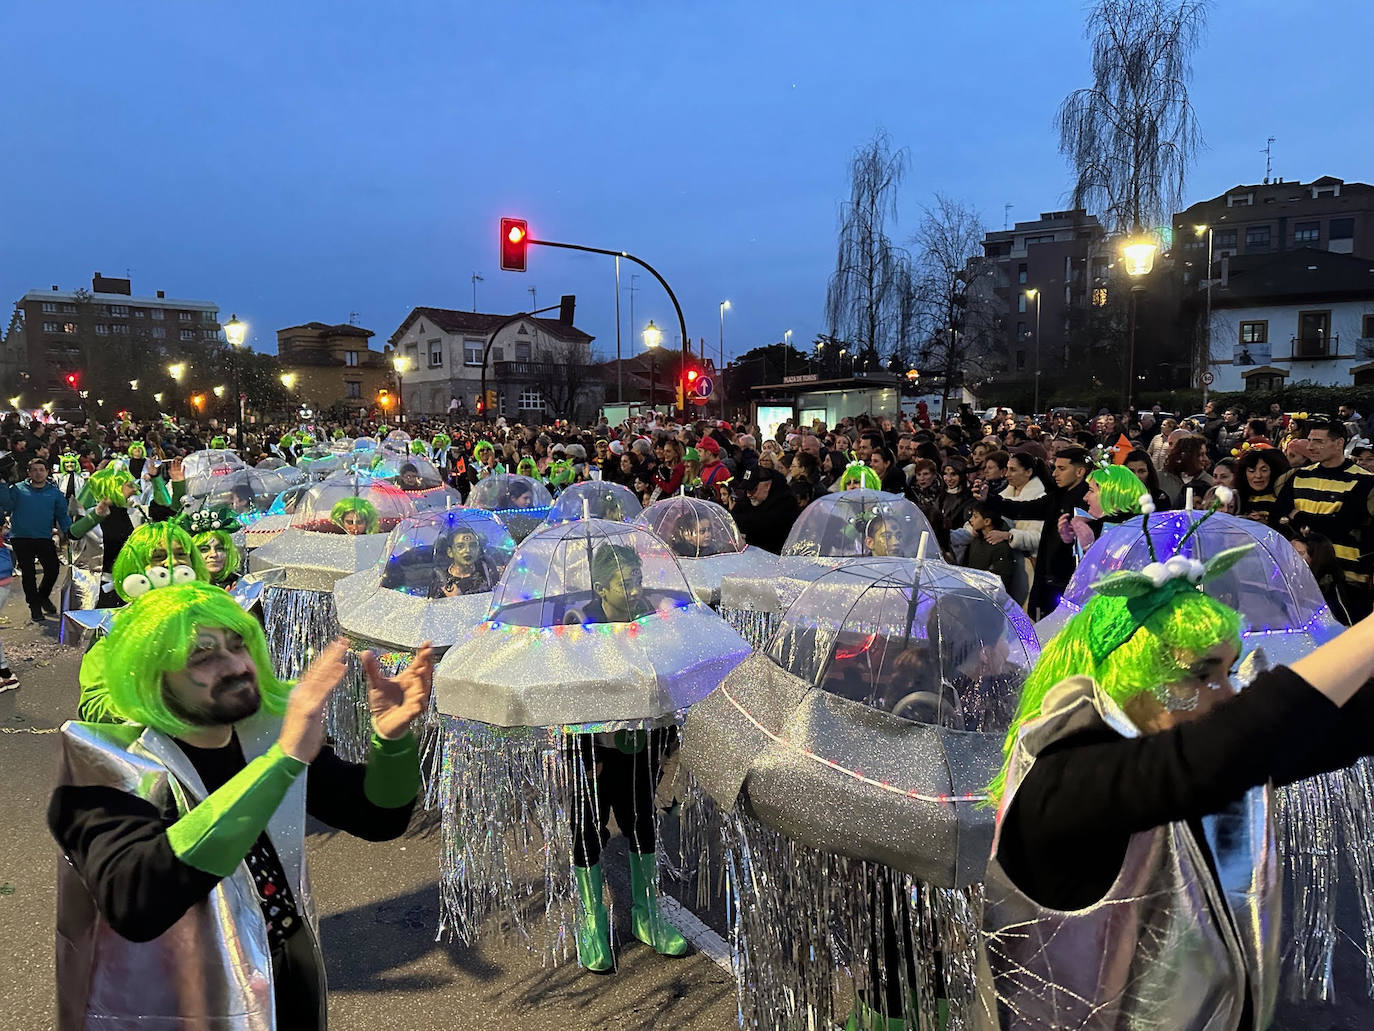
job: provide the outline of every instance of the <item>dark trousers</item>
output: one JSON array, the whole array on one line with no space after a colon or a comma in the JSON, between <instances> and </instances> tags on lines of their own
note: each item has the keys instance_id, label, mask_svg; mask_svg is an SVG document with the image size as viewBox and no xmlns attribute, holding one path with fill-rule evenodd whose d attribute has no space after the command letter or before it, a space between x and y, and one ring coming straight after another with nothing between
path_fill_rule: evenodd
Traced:
<instances>
[{"instance_id":1,"label":"dark trousers","mask_svg":"<svg viewBox=\"0 0 1374 1031\"><path fill-rule=\"evenodd\" d=\"M26 600L31 608L49 600L59 574L59 559L57 549L51 538L27 538L13 537L10 541L15 560L19 568ZM35 563L41 563L43 570L42 583L36 583Z\"/></svg>"},{"instance_id":2,"label":"dark trousers","mask_svg":"<svg viewBox=\"0 0 1374 1031\"><path fill-rule=\"evenodd\" d=\"M626 732L627 748L638 742L641 746L637 752L628 753L619 747L596 744L594 735L580 734L569 738L566 748L574 779L573 802L570 810L575 865L588 868L599 862L602 848L609 836L607 828L612 811L632 851L643 854L655 852L654 798L661 770L661 761L670 741L669 730L657 729L646 733Z\"/></svg>"},{"instance_id":3,"label":"dark trousers","mask_svg":"<svg viewBox=\"0 0 1374 1031\"><path fill-rule=\"evenodd\" d=\"M283 1029L298 1029L302 1031L323 1031L326 1026L326 1002L319 970L311 943L311 931L303 928L272 949L276 1027Z\"/></svg>"}]
</instances>

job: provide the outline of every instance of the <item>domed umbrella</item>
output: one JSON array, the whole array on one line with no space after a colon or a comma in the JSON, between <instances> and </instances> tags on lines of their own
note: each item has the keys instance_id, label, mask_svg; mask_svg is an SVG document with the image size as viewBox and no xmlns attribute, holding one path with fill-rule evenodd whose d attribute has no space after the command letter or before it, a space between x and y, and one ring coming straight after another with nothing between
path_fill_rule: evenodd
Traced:
<instances>
[{"instance_id":1,"label":"domed umbrella","mask_svg":"<svg viewBox=\"0 0 1374 1031\"><path fill-rule=\"evenodd\" d=\"M789 605L766 651L749 657L687 715L682 761L724 816L727 867L735 897L736 970L745 1025L764 1027L804 1026L809 1015L825 1027L842 1021L845 995L836 975L848 966L869 1000L896 993L919 1010L888 1016L934 1022L936 974L943 979L954 1027L973 1003L980 915L975 887L984 875L996 815L985 803L1023 680L1039 653L1034 629L995 577L936 561L862 558L822 573ZM898 941L895 949L881 947L886 934Z\"/></svg>"},{"instance_id":2,"label":"domed umbrella","mask_svg":"<svg viewBox=\"0 0 1374 1031\"><path fill-rule=\"evenodd\" d=\"M634 493L622 485L607 481L587 481L569 485L553 503L546 519L548 525L586 518L594 518L629 522L641 513L643 507Z\"/></svg>"},{"instance_id":3,"label":"domed umbrella","mask_svg":"<svg viewBox=\"0 0 1374 1031\"><path fill-rule=\"evenodd\" d=\"M292 466L284 465L276 469L263 469L259 467L245 467L214 478L204 501L204 508L230 508L240 522L246 525L267 511L273 502L283 491L304 481L306 474Z\"/></svg>"},{"instance_id":4,"label":"domed umbrella","mask_svg":"<svg viewBox=\"0 0 1374 1031\"><path fill-rule=\"evenodd\" d=\"M182 467L185 479L186 496L195 499L203 498L216 488L217 481L233 472L245 469L246 465L235 451L224 449L210 449L193 452L184 459Z\"/></svg>"},{"instance_id":5,"label":"domed umbrella","mask_svg":"<svg viewBox=\"0 0 1374 1031\"><path fill-rule=\"evenodd\" d=\"M634 520L634 524L648 527L665 542L676 555L695 596L704 603L714 608L720 605L722 579L727 576L769 580L778 568L778 557L753 546L746 546L730 512L718 504L697 498L680 495L662 499L649 505Z\"/></svg>"},{"instance_id":6,"label":"domed umbrella","mask_svg":"<svg viewBox=\"0 0 1374 1031\"><path fill-rule=\"evenodd\" d=\"M530 477L507 474L493 474L485 477L473 486L467 500L467 506L496 513L507 527L518 544L538 528L548 514L554 500L544 483Z\"/></svg>"},{"instance_id":7,"label":"domed umbrella","mask_svg":"<svg viewBox=\"0 0 1374 1031\"><path fill-rule=\"evenodd\" d=\"M760 575L727 575L721 580L720 613L758 648L770 639L781 613L797 598L804 587L827 570L855 559L869 557L918 557L924 544L934 551L934 531L918 506L900 495L869 489L858 489L829 493L807 506L793 526L775 568Z\"/></svg>"},{"instance_id":8,"label":"domed umbrella","mask_svg":"<svg viewBox=\"0 0 1374 1031\"><path fill-rule=\"evenodd\" d=\"M587 519L558 524L532 535L518 548L495 593L489 620L448 650L436 669L434 694L440 717L443 753L441 788L444 833L442 898L444 924L470 943L487 917L499 911L526 937L526 901L513 842L538 840L545 886L546 943L555 959L567 954L575 911L574 844L568 816L594 806L597 775L583 755L593 738L615 737L617 743L667 739L663 728L674 728L682 710L703 697L750 651L747 644L710 610L696 602L672 553L647 529L609 520Z\"/></svg>"}]
</instances>

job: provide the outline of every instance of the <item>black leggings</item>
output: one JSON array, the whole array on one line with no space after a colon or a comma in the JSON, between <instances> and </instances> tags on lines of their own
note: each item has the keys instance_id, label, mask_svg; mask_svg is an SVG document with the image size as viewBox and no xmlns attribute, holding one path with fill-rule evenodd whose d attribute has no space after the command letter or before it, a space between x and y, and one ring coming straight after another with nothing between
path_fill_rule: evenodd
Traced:
<instances>
[{"instance_id":1,"label":"black leggings","mask_svg":"<svg viewBox=\"0 0 1374 1031\"><path fill-rule=\"evenodd\" d=\"M51 538L31 538L11 537L10 542L15 563L19 568L26 601L32 609L44 601L50 601L50 596L60 572L59 556L55 545ZM41 565L43 572L41 582L37 581L36 564Z\"/></svg>"},{"instance_id":2,"label":"black leggings","mask_svg":"<svg viewBox=\"0 0 1374 1031\"><path fill-rule=\"evenodd\" d=\"M573 779L573 801L570 811L575 865L588 868L599 862L602 848L609 837L607 827L612 811L632 851L643 854L655 852L654 797L661 772L662 758L677 736L675 728L661 728L646 732L625 732L630 741L647 739L638 752L629 755L616 746L598 744L592 734L570 735L565 746L565 756L570 765Z\"/></svg>"}]
</instances>

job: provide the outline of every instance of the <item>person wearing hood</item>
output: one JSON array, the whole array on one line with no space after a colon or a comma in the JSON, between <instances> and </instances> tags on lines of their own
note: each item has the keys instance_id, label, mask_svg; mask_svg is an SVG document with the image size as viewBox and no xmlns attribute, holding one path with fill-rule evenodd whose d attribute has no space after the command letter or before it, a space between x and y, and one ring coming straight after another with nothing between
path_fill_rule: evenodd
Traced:
<instances>
[{"instance_id":1,"label":"person wearing hood","mask_svg":"<svg viewBox=\"0 0 1374 1031\"><path fill-rule=\"evenodd\" d=\"M738 491L730 493L728 506L747 543L766 551L779 554L800 511L795 502L785 477L777 471L756 467L738 477Z\"/></svg>"}]
</instances>

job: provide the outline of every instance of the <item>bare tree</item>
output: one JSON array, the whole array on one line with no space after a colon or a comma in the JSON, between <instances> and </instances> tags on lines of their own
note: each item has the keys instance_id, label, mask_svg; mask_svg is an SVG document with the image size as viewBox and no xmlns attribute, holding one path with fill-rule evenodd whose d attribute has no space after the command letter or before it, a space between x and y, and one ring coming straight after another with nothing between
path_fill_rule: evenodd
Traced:
<instances>
[{"instance_id":1,"label":"bare tree","mask_svg":"<svg viewBox=\"0 0 1374 1031\"><path fill-rule=\"evenodd\" d=\"M897 219L896 194L907 166L906 150L892 152L886 132L879 131L871 141L856 151L851 162L851 198L841 209L836 268L827 286L826 313L829 337L850 341L858 350L859 358L877 365L882 354L892 352L898 323L899 299L908 262L904 251L893 244L886 231L887 221Z\"/></svg>"},{"instance_id":2,"label":"bare tree","mask_svg":"<svg viewBox=\"0 0 1374 1031\"><path fill-rule=\"evenodd\" d=\"M1088 13L1085 32L1092 44L1093 85L1072 92L1061 105L1057 118L1061 149L1076 170L1073 206L1099 210L1110 232L1128 232L1153 225L1180 207L1186 174L1201 141L1188 91L1192 55L1205 27L1206 0L1095 0Z\"/></svg>"},{"instance_id":3,"label":"bare tree","mask_svg":"<svg viewBox=\"0 0 1374 1031\"><path fill-rule=\"evenodd\" d=\"M574 419L580 396L593 385L596 369L585 344L549 339L540 350L535 378L547 410L556 418Z\"/></svg>"},{"instance_id":4,"label":"bare tree","mask_svg":"<svg viewBox=\"0 0 1374 1031\"><path fill-rule=\"evenodd\" d=\"M1001 366L1001 358L995 345L997 317L994 289L995 266L981 255L985 228L978 213L972 207L937 192L934 205L925 209L915 237L916 257L909 289L914 320L924 332L918 356L920 366L942 379L945 404L953 387L976 381Z\"/></svg>"}]
</instances>

